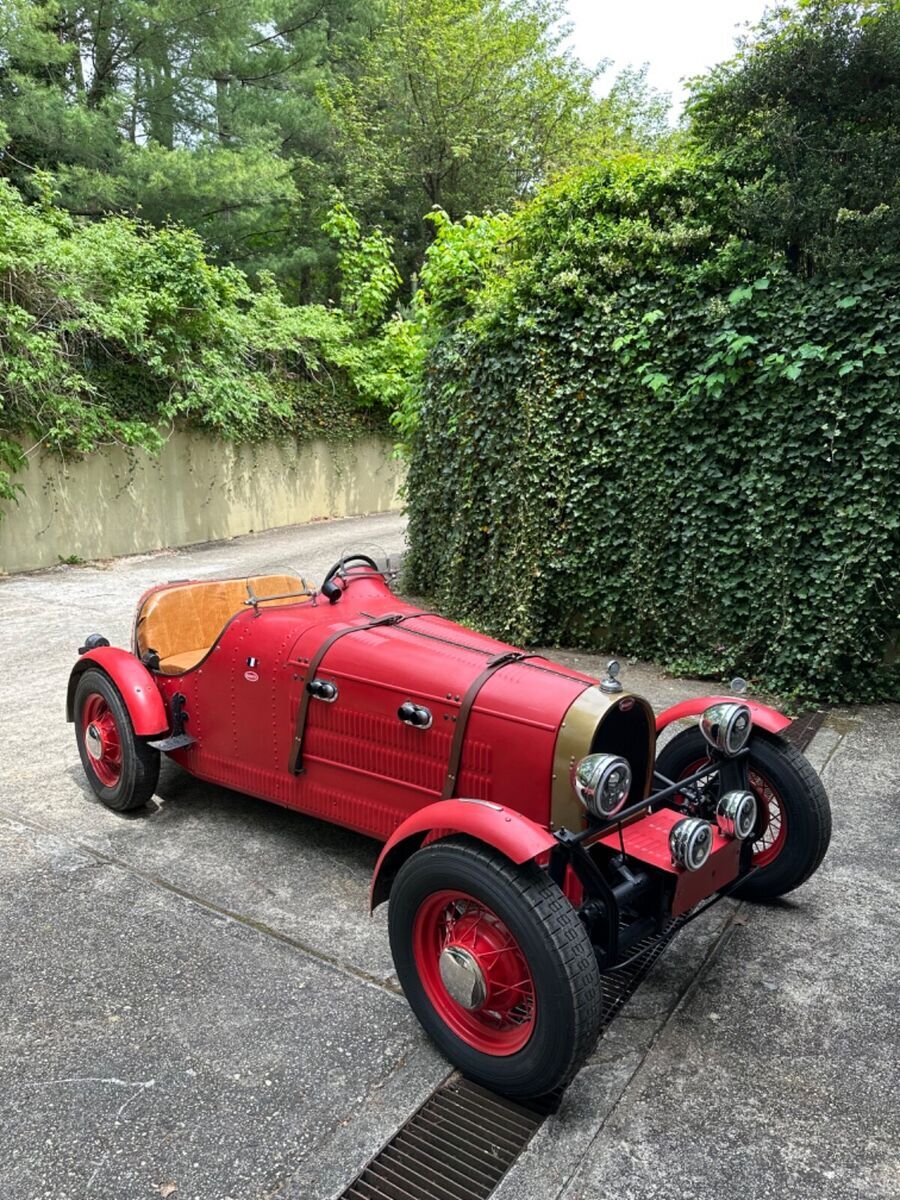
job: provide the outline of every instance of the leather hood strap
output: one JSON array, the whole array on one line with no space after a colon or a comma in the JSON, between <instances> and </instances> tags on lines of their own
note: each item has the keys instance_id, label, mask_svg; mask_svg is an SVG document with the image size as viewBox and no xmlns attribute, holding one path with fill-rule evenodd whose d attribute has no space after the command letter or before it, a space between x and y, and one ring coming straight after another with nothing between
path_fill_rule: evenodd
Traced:
<instances>
[{"instance_id":1,"label":"leather hood strap","mask_svg":"<svg viewBox=\"0 0 900 1200\"><path fill-rule=\"evenodd\" d=\"M303 681L294 734L288 767L289 772L296 775L303 771L302 758L303 743L311 694L307 687L316 676L326 654L336 641L347 635L381 626L395 625L415 614L387 614L371 620L362 625L349 626L335 631L322 642L311 659Z\"/></svg>"},{"instance_id":2,"label":"leather hood strap","mask_svg":"<svg viewBox=\"0 0 900 1200\"><path fill-rule=\"evenodd\" d=\"M505 666L542 656L520 652L508 652L497 656L489 661L484 670L472 681L463 698L457 719L450 751L447 773L441 795L444 800L453 798L456 790L467 726L470 714L482 686L499 670Z\"/></svg>"}]
</instances>

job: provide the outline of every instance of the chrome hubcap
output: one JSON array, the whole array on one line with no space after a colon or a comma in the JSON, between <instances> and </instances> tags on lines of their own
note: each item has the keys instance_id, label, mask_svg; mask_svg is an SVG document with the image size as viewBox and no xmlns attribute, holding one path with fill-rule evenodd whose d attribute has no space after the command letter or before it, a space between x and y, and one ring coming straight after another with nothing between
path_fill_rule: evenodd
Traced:
<instances>
[{"instance_id":1,"label":"chrome hubcap","mask_svg":"<svg viewBox=\"0 0 900 1200\"><path fill-rule=\"evenodd\" d=\"M484 975L476 959L469 951L458 945L449 945L441 952L439 960L439 970L442 981L451 998L467 1010L475 1010L484 1003L487 991Z\"/></svg>"},{"instance_id":2,"label":"chrome hubcap","mask_svg":"<svg viewBox=\"0 0 900 1200\"><path fill-rule=\"evenodd\" d=\"M102 759L103 751L103 745L100 733L96 726L93 723L89 725L85 735L85 742L86 748L91 757L95 759Z\"/></svg>"}]
</instances>

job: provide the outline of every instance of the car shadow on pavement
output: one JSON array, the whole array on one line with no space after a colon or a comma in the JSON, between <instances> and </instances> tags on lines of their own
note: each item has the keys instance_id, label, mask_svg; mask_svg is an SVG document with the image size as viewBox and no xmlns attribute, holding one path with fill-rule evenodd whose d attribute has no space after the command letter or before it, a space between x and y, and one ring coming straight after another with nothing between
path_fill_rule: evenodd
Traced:
<instances>
[{"instance_id":1,"label":"car shadow on pavement","mask_svg":"<svg viewBox=\"0 0 900 1200\"><path fill-rule=\"evenodd\" d=\"M100 810L104 809L103 803L92 790L86 779L83 768L79 762L67 767L64 772L80 791L85 801ZM127 821L142 821L150 818L160 811L161 807L156 798L151 798L146 804L138 809L117 813L116 816Z\"/></svg>"},{"instance_id":2,"label":"car shadow on pavement","mask_svg":"<svg viewBox=\"0 0 900 1200\"><path fill-rule=\"evenodd\" d=\"M346 860L347 867L359 867L367 872L373 871L381 845L373 839L300 812L192 776L171 760L163 758L156 793L146 805L130 811L109 813L114 821L135 822L196 820L208 815L210 826L220 827L227 837L227 826L240 827L256 836L275 837L283 847L293 841L308 849L312 845L334 858ZM66 768L65 773L74 783L86 801L102 813L109 812L87 783L81 765L77 763Z\"/></svg>"},{"instance_id":3,"label":"car shadow on pavement","mask_svg":"<svg viewBox=\"0 0 900 1200\"><path fill-rule=\"evenodd\" d=\"M87 786L79 764L65 770L79 790L67 788L66 812L57 814L56 832L72 837L79 845L156 884L179 891L202 904L294 941L306 950L395 990L382 909L372 921L368 914L368 888L381 846L378 842L316 818L197 779L166 760L150 807L122 814L109 811Z\"/></svg>"}]
</instances>

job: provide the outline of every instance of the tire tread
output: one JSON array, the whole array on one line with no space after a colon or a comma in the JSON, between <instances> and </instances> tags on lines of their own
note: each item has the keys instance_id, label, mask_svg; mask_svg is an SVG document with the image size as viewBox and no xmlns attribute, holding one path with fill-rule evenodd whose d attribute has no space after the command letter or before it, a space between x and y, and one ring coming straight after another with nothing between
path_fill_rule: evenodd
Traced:
<instances>
[{"instance_id":1,"label":"tire tread","mask_svg":"<svg viewBox=\"0 0 900 1200\"><path fill-rule=\"evenodd\" d=\"M74 705L76 728L76 738L85 773L92 789L102 802L113 811L124 812L136 809L146 804L156 790L160 766L160 753L135 734L128 710L115 683L102 669L92 668L85 671L78 680ZM122 743L123 759L122 794L116 797L115 790L101 785L88 764L80 732L80 715L84 697L92 692L102 694L112 708ZM131 775L130 786L125 790L126 774ZM126 754L130 761L126 767Z\"/></svg>"},{"instance_id":2,"label":"tire tread","mask_svg":"<svg viewBox=\"0 0 900 1200\"><path fill-rule=\"evenodd\" d=\"M801 886L812 876L821 864L829 847L832 830L832 814L829 800L821 779L804 754L778 734L766 734L766 740L777 744L789 765L797 772L805 788L815 818L814 825L816 836L815 852L806 870L791 889Z\"/></svg>"},{"instance_id":3,"label":"tire tread","mask_svg":"<svg viewBox=\"0 0 900 1200\"><path fill-rule=\"evenodd\" d=\"M518 893L522 901L552 937L560 952L573 997L576 1020L576 1031L571 1059L560 1081L560 1087L569 1082L593 1047L599 1032L600 1009L596 1002L598 969L596 959L581 922L567 897L542 869L533 864L517 865L492 848L465 838L451 838L438 843L460 845L482 861L486 868L497 871Z\"/></svg>"},{"instance_id":4,"label":"tire tread","mask_svg":"<svg viewBox=\"0 0 900 1200\"><path fill-rule=\"evenodd\" d=\"M567 1084L576 1073L595 1044L600 1030L600 978L596 958L586 931L570 901L544 871L534 863L516 864L495 849L465 835L454 835L432 843L412 856L404 866L433 849L451 849L504 882L514 894L515 901L533 920L553 947L560 961L560 976L565 979L571 998L573 1018L573 1032L567 1062L557 1064L556 1078L548 1091Z\"/></svg>"}]
</instances>

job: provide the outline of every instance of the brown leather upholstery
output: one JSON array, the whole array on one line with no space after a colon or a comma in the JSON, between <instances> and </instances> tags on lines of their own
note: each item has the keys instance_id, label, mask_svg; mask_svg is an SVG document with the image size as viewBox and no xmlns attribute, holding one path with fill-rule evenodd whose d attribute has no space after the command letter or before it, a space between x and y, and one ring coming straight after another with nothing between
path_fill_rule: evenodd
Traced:
<instances>
[{"instance_id":1,"label":"brown leather upholstery","mask_svg":"<svg viewBox=\"0 0 900 1200\"><path fill-rule=\"evenodd\" d=\"M139 654L153 648L159 655L161 673L180 674L192 668L206 655L227 622L246 607L244 603L249 597L248 582L258 598L301 592L306 585L296 575L263 576L172 585L154 592L145 600L137 616L136 635ZM294 595L280 600L273 600L263 607L297 602L301 597Z\"/></svg>"}]
</instances>

